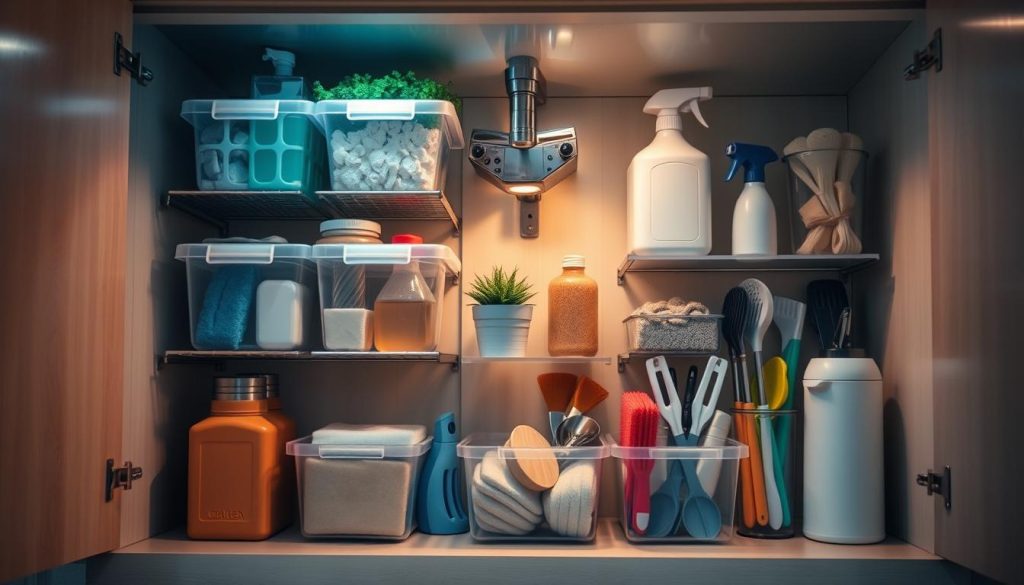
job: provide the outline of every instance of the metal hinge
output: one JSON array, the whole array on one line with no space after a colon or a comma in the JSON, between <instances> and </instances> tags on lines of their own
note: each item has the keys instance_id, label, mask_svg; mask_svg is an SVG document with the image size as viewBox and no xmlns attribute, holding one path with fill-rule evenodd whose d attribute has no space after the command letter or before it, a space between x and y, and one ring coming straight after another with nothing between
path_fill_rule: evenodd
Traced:
<instances>
[{"instance_id":1,"label":"metal hinge","mask_svg":"<svg viewBox=\"0 0 1024 585\"><path fill-rule=\"evenodd\" d=\"M932 39L924 49L914 51L913 62L904 69L904 76L905 80L913 80L918 79L923 72L929 69L934 68L936 72L942 71L942 48L941 27L934 32Z\"/></svg>"},{"instance_id":2,"label":"metal hinge","mask_svg":"<svg viewBox=\"0 0 1024 585\"><path fill-rule=\"evenodd\" d=\"M133 481L143 478L143 472L142 468L133 466L132 461L126 461L122 467L114 467L114 460L109 458L106 462L106 477L105 498L108 503L113 499L113 490L120 488L126 490L131 490Z\"/></svg>"},{"instance_id":3,"label":"metal hinge","mask_svg":"<svg viewBox=\"0 0 1024 585\"><path fill-rule=\"evenodd\" d=\"M945 465L942 475L937 475L931 470L917 475L916 482L919 485L927 488L927 494L930 496L937 493L944 497L944 506L946 510L951 510L951 468Z\"/></svg>"},{"instance_id":4,"label":"metal hinge","mask_svg":"<svg viewBox=\"0 0 1024 585\"><path fill-rule=\"evenodd\" d=\"M120 76L123 70L127 71L140 85L144 86L151 82L154 78L153 71L142 65L142 60L141 53L134 53L125 47L121 33L115 32L114 39L114 57L113 70L116 75Z\"/></svg>"}]
</instances>

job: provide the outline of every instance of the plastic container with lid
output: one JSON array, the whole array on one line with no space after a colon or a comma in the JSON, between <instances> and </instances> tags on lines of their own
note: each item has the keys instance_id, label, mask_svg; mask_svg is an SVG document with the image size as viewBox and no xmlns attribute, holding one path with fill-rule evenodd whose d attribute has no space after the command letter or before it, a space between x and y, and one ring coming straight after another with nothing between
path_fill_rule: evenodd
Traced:
<instances>
[{"instance_id":1,"label":"plastic container with lid","mask_svg":"<svg viewBox=\"0 0 1024 585\"><path fill-rule=\"evenodd\" d=\"M348 192L369 192L438 191L443 190L450 150L464 149L464 139L456 110L451 102L440 100L369 99L365 100L326 100L316 103L316 115L326 134L332 190Z\"/></svg>"},{"instance_id":2,"label":"plastic container with lid","mask_svg":"<svg viewBox=\"0 0 1024 585\"><path fill-rule=\"evenodd\" d=\"M323 444L314 442L315 434L288 442L287 454L294 457L299 493L300 527L304 536L314 538L347 538L403 540L411 534L415 526L416 492L424 455L429 451L433 440L429 437L412 444L402 441ZM373 427L370 432L383 431L396 438L403 433L387 433L386 426Z\"/></svg>"},{"instance_id":3,"label":"plastic container with lid","mask_svg":"<svg viewBox=\"0 0 1024 585\"><path fill-rule=\"evenodd\" d=\"M201 190L230 190L239 191L262 190L302 190L309 196L320 187L323 174L323 144L318 135L319 126L314 116L314 103L304 100L243 99L239 100L188 100L182 103L181 116L194 127L197 187Z\"/></svg>"},{"instance_id":4,"label":"plastic container with lid","mask_svg":"<svg viewBox=\"0 0 1024 585\"><path fill-rule=\"evenodd\" d=\"M548 320L548 351L551 356L595 356L598 350L598 285L594 280L585 274L585 258L579 255L567 255L562 260L563 273L551 281L548 290L549 295Z\"/></svg>"},{"instance_id":5,"label":"plastic container with lid","mask_svg":"<svg viewBox=\"0 0 1024 585\"><path fill-rule=\"evenodd\" d=\"M804 467L803 532L806 537L825 542L845 544L860 544L877 542L885 539L883 461L883 390L881 373L873 359L862 357L826 357L811 359L804 373Z\"/></svg>"},{"instance_id":6,"label":"plastic container with lid","mask_svg":"<svg viewBox=\"0 0 1024 585\"><path fill-rule=\"evenodd\" d=\"M267 416L268 409L266 379L261 375L216 378L210 417L192 426L189 432L188 504L187 531L190 538L221 540L262 540L282 529L291 521L285 492L282 488L281 430Z\"/></svg>"},{"instance_id":7,"label":"plastic container with lid","mask_svg":"<svg viewBox=\"0 0 1024 585\"><path fill-rule=\"evenodd\" d=\"M194 243L177 245L175 258L186 263L192 345L201 350L304 349L308 346L313 325L316 284L316 272L309 245L277 243ZM275 342L273 347L260 347L257 335L260 324L257 319L265 320L263 331L284 331L288 334L273 341L292 340L287 346ZM264 286L261 291L272 296L256 300L261 286L269 282L277 283L271 287Z\"/></svg>"},{"instance_id":8,"label":"plastic container with lid","mask_svg":"<svg viewBox=\"0 0 1024 585\"><path fill-rule=\"evenodd\" d=\"M469 524L472 538L479 542L540 541L558 543L589 542L594 539L597 527L603 460L609 456L609 448L605 442L579 447L510 448L506 446L509 433L476 433L462 440L456 449L463 461L469 497ZM553 457L558 462L559 476L553 487L543 492L531 491L518 482L508 468L512 459L527 460Z\"/></svg>"},{"instance_id":9,"label":"plastic container with lid","mask_svg":"<svg viewBox=\"0 0 1024 585\"><path fill-rule=\"evenodd\" d=\"M357 266L365 270L366 291L364 305L354 300L335 302L325 293L320 295L325 319L325 340L328 335L328 315L338 313L338 325L351 330L345 335L338 334L337 338L355 342L361 338L361 322L354 316L372 305L373 342L378 351L435 351L439 339L447 274L458 275L462 266L451 249L445 245L423 244L421 238L406 234L395 236L390 244L318 244L313 247L313 257L317 265L321 291L329 291L333 285L333 276L338 269Z\"/></svg>"}]
</instances>

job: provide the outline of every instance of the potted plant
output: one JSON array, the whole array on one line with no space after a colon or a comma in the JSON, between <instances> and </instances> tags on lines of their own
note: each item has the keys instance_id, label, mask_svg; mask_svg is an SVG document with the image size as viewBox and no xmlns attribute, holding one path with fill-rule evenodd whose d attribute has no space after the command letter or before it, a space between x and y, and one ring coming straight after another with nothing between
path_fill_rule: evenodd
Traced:
<instances>
[{"instance_id":1,"label":"potted plant","mask_svg":"<svg viewBox=\"0 0 1024 585\"><path fill-rule=\"evenodd\" d=\"M534 306L526 303L536 294L531 291L532 285L523 278L519 278L517 267L507 274L501 266L494 266L489 276L476 275L470 291L465 293L478 303L472 307L480 355L487 357L523 357L526 353L528 334Z\"/></svg>"}]
</instances>

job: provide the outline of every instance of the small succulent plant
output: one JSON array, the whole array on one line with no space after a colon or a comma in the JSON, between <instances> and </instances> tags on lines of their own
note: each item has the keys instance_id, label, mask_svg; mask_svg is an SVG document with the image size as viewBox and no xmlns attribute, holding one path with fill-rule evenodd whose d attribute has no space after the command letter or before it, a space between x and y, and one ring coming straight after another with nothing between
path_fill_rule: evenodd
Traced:
<instances>
[{"instance_id":1,"label":"small succulent plant","mask_svg":"<svg viewBox=\"0 0 1024 585\"><path fill-rule=\"evenodd\" d=\"M481 305L523 305L537 293L531 292L532 285L527 282L525 277L518 279L518 268L514 268L509 274L501 266L493 267L489 276L476 275L470 290L466 294Z\"/></svg>"}]
</instances>

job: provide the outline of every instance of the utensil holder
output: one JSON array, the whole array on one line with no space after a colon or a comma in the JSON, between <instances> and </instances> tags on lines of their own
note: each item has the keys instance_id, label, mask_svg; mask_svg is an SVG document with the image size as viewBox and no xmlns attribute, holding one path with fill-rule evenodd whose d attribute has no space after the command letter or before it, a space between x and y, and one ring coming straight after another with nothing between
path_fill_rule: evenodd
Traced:
<instances>
[{"instance_id":1,"label":"utensil holder","mask_svg":"<svg viewBox=\"0 0 1024 585\"><path fill-rule=\"evenodd\" d=\"M789 538L795 535L796 510L794 504L796 458L795 449L795 432L798 410L743 409L733 409L733 436L752 451L757 449L760 457L753 456L742 463L745 468L740 468L739 510L736 521L738 533L746 537L775 539ZM763 463L767 449L771 449L773 476L778 490L782 512L778 527L773 527L767 499L764 464L758 467L754 463ZM765 447L762 441L761 425L770 425L772 445ZM765 494L764 500L758 495L758 491Z\"/></svg>"}]
</instances>

